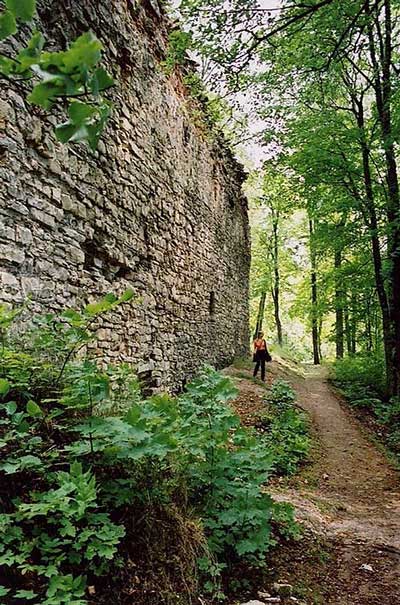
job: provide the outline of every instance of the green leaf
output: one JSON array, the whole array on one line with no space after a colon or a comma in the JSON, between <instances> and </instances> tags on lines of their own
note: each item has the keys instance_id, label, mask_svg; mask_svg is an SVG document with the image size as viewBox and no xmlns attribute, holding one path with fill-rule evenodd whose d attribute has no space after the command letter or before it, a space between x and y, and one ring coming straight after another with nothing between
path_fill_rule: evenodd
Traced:
<instances>
[{"instance_id":1,"label":"green leaf","mask_svg":"<svg viewBox=\"0 0 400 605\"><path fill-rule=\"evenodd\" d=\"M56 126L55 131L56 136L57 140L62 143L73 142L78 142L87 139L87 128L69 122Z\"/></svg>"},{"instance_id":2,"label":"green leaf","mask_svg":"<svg viewBox=\"0 0 400 605\"><path fill-rule=\"evenodd\" d=\"M84 325L84 319L81 314L76 311L73 309L67 309L62 313L62 317L67 318L68 322L75 326L80 326Z\"/></svg>"},{"instance_id":3,"label":"green leaf","mask_svg":"<svg viewBox=\"0 0 400 605\"><path fill-rule=\"evenodd\" d=\"M0 397L4 397L9 391L11 387L9 382L6 379L0 378Z\"/></svg>"},{"instance_id":4,"label":"green leaf","mask_svg":"<svg viewBox=\"0 0 400 605\"><path fill-rule=\"evenodd\" d=\"M27 403L26 409L27 413L31 416L36 418L44 415L42 410L38 404L31 400Z\"/></svg>"},{"instance_id":5,"label":"green leaf","mask_svg":"<svg viewBox=\"0 0 400 605\"><path fill-rule=\"evenodd\" d=\"M89 83L89 88L93 94L97 96L99 92L108 89L114 85L114 81L113 79L104 68L100 67L95 70L94 74Z\"/></svg>"},{"instance_id":6,"label":"green leaf","mask_svg":"<svg viewBox=\"0 0 400 605\"><path fill-rule=\"evenodd\" d=\"M98 109L92 105L78 101L71 101L68 111L70 119L71 120L56 127L56 136L59 141L65 143L69 141L77 142L88 139L88 131L86 127L92 117L96 115Z\"/></svg>"},{"instance_id":7,"label":"green leaf","mask_svg":"<svg viewBox=\"0 0 400 605\"><path fill-rule=\"evenodd\" d=\"M64 143L70 141L75 142L84 141L88 143L92 150L96 150L99 139L101 135L110 112L110 108L108 104L104 104L99 107L76 101L72 101L69 110L70 120L56 127L56 135L59 141Z\"/></svg>"},{"instance_id":8,"label":"green leaf","mask_svg":"<svg viewBox=\"0 0 400 605\"><path fill-rule=\"evenodd\" d=\"M17 56L17 59L19 63L19 68L18 70L20 73L25 71L31 67L32 65L37 64L40 60L40 56L43 49L44 44L45 40L43 36L40 32L35 32L31 38L29 42L27 47L19 52Z\"/></svg>"},{"instance_id":9,"label":"green leaf","mask_svg":"<svg viewBox=\"0 0 400 605\"><path fill-rule=\"evenodd\" d=\"M65 84L59 79L49 81L40 83L34 86L31 93L28 95L27 99L31 104L39 106L47 110L51 109L58 95L65 93Z\"/></svg>"},{"instance_id":10,"label":"green leaf","mask_svg":"<svg viewBox=\"0 0 400 605\"><path fill-rule=\"evenodd\" d=\"M63 53L63 62L66 69L69 73L73 72L77 67L80 71L84 68L87 71L95 66L101 58L102 43L101 43L92 32L87 32L79 37L73 42L68 50Z\"/></svg>"},{"instance_id":11,"label":"green leaf","mask_svg":"<svg viewBox=\"0 0 400 605\"><path fill-rule=\"evenodd\" d=\"M88 136L87 141L91 149L95 151L97 148L98 143L103 131L108 118L111 112L111 103L105 103L99 108L98 115L98 119L92 124L88 125Z\"/></svg>"},{"instance_id":12,"label":"green leaf","mask_svg":"<svg viewBox=\"0 0 400 605\"><path fill-rule=\"evenodd\" d=\"M84 310L87 315L92 316L111 310L115 304L118 300L116 296L112 293L109 293L103 297L100 301L94 303L90 303L86 306Z\"/></svg>"},{"instance_id":13,"label":"green leaf","mask_svg":"<svg viewBox=\"0 0 400 605\"><path fill-rule=\"evenodd\" d=\"M20 467L20 465L18 461L6 461L0 465L0 470L2 470L7 474L12 474L18 471Z\"/></svg>"},{"instance_id":14,"label":"green leaf","mask_svg":"<svg viewBox=\"0 0 400 605\"><path fill-rule=\"evenodd\" d=\"M128 289L120 296L119 301L122 302L127 302L131 300L134 296L134 292L132 289Z\"/></svg>"},{"instance_id":15,"label":"green leaf","mask_svg":"<svg viewBox=\"0 0 400 605\"><path fill-rule=\"evenodd\" d=\"M3 40L17 32L17 27L15 19L13 15L10 11L6 11L0 14L0 40Z\"/></svg>"},{"instance_id":16,"label":"green leaf","mask_svg":"<svg viewBox=\"0 0 400 605\"><path fill-rule=\"evenodd\" d=\"M17 409L17 405L15 401L11 401L6 403L5 408L8 415L11 416L15 413Z\"/></svg>"},{"instance_id":17,"label":"green leaf","mask_svg":"<svg viewBox=\"0 0 400 605\"><path fill-rule=\"evenodd\" d=\"M0 585L0 596L4 596L8 594L10 591L10 589L3 587L5 586Z\"/></svg>"},{"instance_id":18,"label":"green leaf","mask_svg":"<svg viewBox=\"0 0 400 605\"><path fill-rule=\"evenodd\" d=\"M31 21L35 13L36 5L36 0L6 0L5 2L7 7L12 14L15 18L25 22Z\"/></svg>"},{"instance_id":19,"label":"green leaf","mask_svg":"<svg viewBox=\"0 0 400 605\"><path fill-rule=\"evenodd\" d=\"M108 293L104 296L103 300L108 303L112 304L116 302L118 300L115 294L111 293Z\"/></svg>"},{"instance_id":20,"label":"green leaf","mask_svg":"<svg viewBox=\"0 0 400 605\"><path fill-rule=\"evenodd\" d=\"M34 598L38 596L37 593L36 593L31 590L20 590L15 593L14 598L24 599L28 599L29 600Z\"/></svg>"},{"instance_id":21,"label":"green leaf","mask_svg":"<svg viewBox=\"0 0 400 605\"><path fill-rule=\"evenodd\" d=\"M0 56L0 74L2 74L6 76L8 76L13 73L16 65L14 61L8 58L1 55Z\"/></svg>"},{"instance_id":22,"label":"green leaf","mask_svg":"<svg viewBox=\"0 0 400 605\"><path fill-rule=\"evenodd\" d=\"M4 471L7 474L13 474L22 470L43 467L41 459L36 456L30 455L25 455L18 459L10 458L0 465L0 469Z\"/></svg>"},{"instance_id":23,"label":"green leaf","mask_svg":"<svg viewBox=\"0 0 400 605\"><path fill-rule=\"evenodd\" d=\"M141 408L138 404L134 404L129 410L126 415L125 417L125 421L132 426L136 426L140 420L143 420L142 412Z\"/></svg>"},{"instance_id":24,"label":"green leaf","mask_svg":"<svg viewBox=\"0 0 400 605\"><path fill-rule=\"evenodd\" d=\"M69 107L68 112L72 123L79 125L85 122L96 114L97 109L91 105L78 101L72 101Z\"/></svg>"}]
</instances>

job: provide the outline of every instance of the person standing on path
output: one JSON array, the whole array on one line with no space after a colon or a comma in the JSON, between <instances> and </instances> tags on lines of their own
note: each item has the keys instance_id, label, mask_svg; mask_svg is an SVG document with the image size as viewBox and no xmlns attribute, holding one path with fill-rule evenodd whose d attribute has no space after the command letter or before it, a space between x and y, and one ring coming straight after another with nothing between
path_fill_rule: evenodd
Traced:
<instances>
[{"instance_id":1,"label":"person standing on path","mask_svg":"<svg viewBox=\"0 0 400 605\"><path fill-rule=\"evenodd\" d=\"M261 380L265 382L265 367L266 361L271 361L271 358L267 348L267 344L263 332L259 332L257 338L253 341L254 348L253 361L255 362L255 366L253 374L253 377L256 377L261 364Z\"/></svg>"}]
</instances>

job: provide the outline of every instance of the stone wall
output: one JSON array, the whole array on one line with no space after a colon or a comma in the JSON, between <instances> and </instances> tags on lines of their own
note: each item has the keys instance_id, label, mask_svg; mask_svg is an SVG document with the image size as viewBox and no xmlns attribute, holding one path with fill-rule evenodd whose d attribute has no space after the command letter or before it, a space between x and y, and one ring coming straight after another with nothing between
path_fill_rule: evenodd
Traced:
<instances>
[{"instance_id":1,"label":"stone wall","mask_svg":"<svg viewBox=\"0 0 400 605\"><path fill-rule=\"evenodd\" d=\"M177 388L205 362L221 367L248 351L248 310L249 235L246 201L241 192L243 172L219 136L212 136L198 115L199 111L186 92L179 73L168 77L160 66L166 50L167 22L155 0L135 4L130 0L47 0L39 3L40 26L53 48L63 47L70 40L91 28L105 44L107 62L118 83L112 95L115 106L112 119L95 154L80 146L63 146L55 142L52 132L53 116L27 105L20 90L3 84L0 93L0 299L15 304L31 293L36 308L49 309L79 305L111 291L118 293L131 286L142 298L141 302L125 306L99 329L99 352L108 359L135 362L140 376L153 387Z\"/></svg>"}]
</instances>

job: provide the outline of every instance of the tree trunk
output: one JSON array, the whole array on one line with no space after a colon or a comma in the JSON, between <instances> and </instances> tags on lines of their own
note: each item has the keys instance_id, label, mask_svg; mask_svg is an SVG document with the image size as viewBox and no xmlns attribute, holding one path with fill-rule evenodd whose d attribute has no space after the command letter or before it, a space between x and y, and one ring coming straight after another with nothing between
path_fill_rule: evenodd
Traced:
<instances>
[{"instance_id":1,"label":"tree trunk","mask_svg":"<svg viewBox=\"0 0 400 605\"><path fill-rule=\"evenodd\" d=\"M313 356L313 361L314 365L320 365L318 327L318 301L317 282L316 259L313 241L314 227L312 219L309 219L310 245L311 273L311 314L312 334Z\"/></svg>"},{"instance_id":2,"label":"tree trunk","mask_svg":"<svg viewBox=\"0 0 400 605\"><path fill-rule=\"evenodd\" d=\"M351 297L351 305L352 311L350 327L351 329L351 354L354 355L356 354L357 344L357 321L355 311L357 308L357 301L356 296L354 292L352 292Z\"/></svg>"},{"instance_id":3,"label":"tree trunk","mask_svg":"<svg viewBox=\"0 0 400 605\"><path fill-rule=\"evenodd\" d=\"M378 307L374 307L374 350L377 351L381 351L382 347L382 322Z\"/></svg>"},{"instance_id":4,"label":"tree trunk","mask_svg":"<svg viewBox=\"0 0 400 605\"><path fill-rule=\"evenodd\" d=\"M368 295L366 298L365 321L365 330L366 344L366 348L367 352L371 352L373 349L372 328L371 307L371 299Z\"/></svg>"},{"instance_id":5,"label":"tree trunk","mask_svg":"<svg viewBox=\"0 0 400 605\"><path fill-rule=\"evenodd\" d=\"M322 341L322 329L323 323L322 318L319 318L318 325L318 350L319 360L321 364L323 358L322 351L321 343Z\"/></svg>"},{"instance_id":6,"label":"tree trunk","mask_svg":"<svg viewBox=\"0 0 400 605\"><path fill-rule=\"evenodd\" d=\"M343 358L344 354L344 315L343 311L344 303L344 297L342 288L340 271L342 262L342 254L341 250L336 250L334 258L335 274L335 312L336 316L335 327L336 354L336 358L339 359Z\"/></svg>"},{"instance_id":7,"label":"tree trunk","mask_svg":"<svg viewBox=\"0 0 400 605\"><path fill-rule=\"evenodd\" d=\"M357 345L356 336L357 328L356 323L354 320L351 325L351 354L354 355L356 354L357 350Z\"/></svg>"},{"instance_id":8,"label":"tree trunk","mask_svg":"<svg viewBox=\"0 0 400 605\"><path fill-rule=\"evenodd\" d=\"M368 28L370 56L374 72L374 87L377 111L381 129L382 147L384 152L387 189L386 215L388 223L387 238L390 263L388 275L387 308L383 317L383 324L385 343L385 352L387 375L387 397L400 396L400 194L392 119L392 103L393 53L391 0L384 0L383 6L384 16L383 29L380 25L379 4L374 5L375 33L371 20ZM376 49L375 32L378 38L378 54ZM368 3L367 8L369 13L370 8Z\"/></svg>"},{"instance_id":9,"label":"tree trunk","mask_svg":"<svg viewBox=\"0 0 400 605\"><path fill-rule=\"evenodd\" d=\"M266 294L266 292L262 292L260 296L259 306L258 311L257 318L254 335L254 339L257 338L258 333L263 330L262 329L265 310Z\"/></svg>"},{"instance_id":10,"label":"tree trunk","mask_svg":"<svg viewBox=\"0 0 400 605\"><path fill-rule=\"evenodd\" d=\"M352 353L351 342L351 326L350 322L349 305L348 297L346 295L346 301L344 311L344 325L345 329L346 345L347 355L351 355Z\"/></svg>"},{"instance_id":11,"label":"tree trunk","mask_svg":"<svg viewBox=\"0 0 400 605\"><path fill-rule=\"evenodd\" d=\"M274 270L274 282L272 291L272 295L274 306L274 314L277 333L277 337L279 345L282 346L283 341L282 334L282 326L280 316L280 282L279 259L279 248L278 233L279 213L273 212L273 248Z\"/></svg>"},{"instance_id":12,"label":"tree trunk","mask_svg":"<svg viewBox=\"0 0 400 605\"><path fill-rule=\"evenodd\" d=\"M385 356L385 362L387 382L387 396L389 397L393 394L395 369L393 359L393 330L390 315L389 301L385 286L382 263L377 216L375 207L370 164L370 150L365 135L364 110L362 100L357 103L355 110L355 114L357 118L362 155L363 167L363 176L366 198L366 202L368 217L368 221L367 225L370 233L374 269L375 283L382 314L382 325Z\"/></svg>"}]
</instances>

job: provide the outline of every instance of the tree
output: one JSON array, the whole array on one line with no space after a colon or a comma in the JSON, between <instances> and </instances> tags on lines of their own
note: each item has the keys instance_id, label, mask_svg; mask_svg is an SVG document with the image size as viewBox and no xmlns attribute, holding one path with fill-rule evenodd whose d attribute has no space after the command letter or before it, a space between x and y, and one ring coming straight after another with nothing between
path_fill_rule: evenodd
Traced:
<instances>
[{"instance_id":1,"label":"tree","mask_svg":"<svg viewBox=\"0 0 400 605\"><path fill-rule=\"evenodd\" d=\"M256 195L255 204L262 214L262 218L254 232L254 237L256 244L253 248L253 280L257 285L257 295L260 294L260 300L258 317L261 319L264 315L267 296L267 292L272 302L273 313L277 342L282 347L284 340L284 328L282 318L281 293L283 288L287 289L289 280L295 269L289 242L293 235L290 228L290 220L295 209L298 204L296 189L291 185L289 176L282 169L280 165L271 165L260 170L260 192ZM262 324L262 320L257 322L257 332Z\"/></svg>"},{"instance_id":2,"label":"tree","mask_svg":"<svg viewBox=\"0 0 400 605\"><path fill-rule=\"evenodd\" d=\"M257 104L274 129L271 137L289 150L294 146L286 141L288 124L293 120L304 121L305 113L315 129L320 131L319 122L329 131L329 146L323 138L315 148L324 153L314 166L317 153L312 153L305 161L301 175L305 178L318 167L320 182L326 182L326 172L333 164L336 186L347 193L354 213L361 216L369 237L376 289L381 310L386 366L388 397L400 394L400 209L398 171L395 143L399 133L398 104L398 54L395 42L400 31L399 4L397 0L313 0L306 4L297 0L284 0L281 9L273 13L263 9L256 0L231 0L218 7L210 0L185 0L182 6L194 30L198 52L212 59L214 76L221 79L221 73L227 74L223 85L236 89L252 86ZM212 6L212 10L195 25L193 20L194 12ZM303 129L304 140L298 137L297 148L303 147L309 137ZM341 311L336 325L341 333Z\"/></svg>"}]
</instances>

